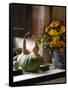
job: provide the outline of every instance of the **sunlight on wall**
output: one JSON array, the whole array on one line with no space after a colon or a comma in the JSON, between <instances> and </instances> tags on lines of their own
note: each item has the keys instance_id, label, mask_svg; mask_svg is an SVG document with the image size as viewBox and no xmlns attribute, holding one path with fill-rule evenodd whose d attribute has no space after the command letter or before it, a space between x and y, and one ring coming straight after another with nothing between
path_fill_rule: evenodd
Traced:
<instances>
[{"instance_id":1,"label":"sunlight on wall","mask_svg":"<svg viewBox=\"0 0 68 90\"><path fill-rule=\"evenodd\" d=\"M23 38L14 38L14 48L23 48ZM26 48L30 53L32 50L32 48L35 41L31 38L27 38L29 39L26 39ZM42 57L43 50L42 46L39 46L39 53Z\"/></svg>"}]
</instances>

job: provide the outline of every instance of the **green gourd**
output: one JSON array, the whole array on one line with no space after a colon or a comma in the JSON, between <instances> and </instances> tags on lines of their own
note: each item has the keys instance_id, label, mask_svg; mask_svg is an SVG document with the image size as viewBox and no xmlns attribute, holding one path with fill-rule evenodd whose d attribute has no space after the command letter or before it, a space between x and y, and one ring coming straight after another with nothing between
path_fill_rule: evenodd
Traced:
<instances>
[{"instance_id":1,"label":"green gourd","mask_svg":"<svg viewBox=\"0 0 68 90\"><path fill-rule=\"evenodd\" d=\"M23 44L22 53L21 54L14 57L13 58L13 68L14 70L18 70L20 66L19 62L21 57L23 57L25 55L29 54L28 50L26 48L26 36L27 36L31 33L29 32L27 33L26 33L23 40Z\"/></svg>"},{"instance_id":2,"label":"green gourd","mask_svg":"<svg viewBox=\"0 0 68 90\"><path fill-rule=\"evenodd\" d=\"M19 62L15 61L13 63L13 68L14 70L18 70L19 68Z\"/></svg>"},{"instance_id":3,"label":"green gourd","mask_svg":"<svg viewBox=\"0 0 68 90\"><path fill-rule=\"evenodd\" d=\"M40 67L40 55L38 54L39 48L37 42L35 42L33 46L32 51L30 54L26 55L25 55L22 57L21 58L19 62L21 67L23 68L23 70L30 72L38 72Z\"/></svg>"}]
</instances>

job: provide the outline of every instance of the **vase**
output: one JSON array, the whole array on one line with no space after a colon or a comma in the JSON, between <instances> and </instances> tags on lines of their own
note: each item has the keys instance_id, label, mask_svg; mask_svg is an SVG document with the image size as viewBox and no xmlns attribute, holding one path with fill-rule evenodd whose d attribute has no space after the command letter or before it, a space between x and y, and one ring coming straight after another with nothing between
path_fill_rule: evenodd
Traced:
<instances>
[{"instance_id":1,"label":"vase","mask_svg":"<svg viewBox=\"0 0 68 90\"><path fill-rule=\"evenodd\" d=\"M43 62L46 63L52 63L52 58L50 53L49 48L45 47L43 47Z\"/></svg>"},{"instance_id":2,"label":"vase","mask_svg":"<svg viewBox=\"0 0 68 90\"><path fill-rule=\"evenodd\" d=\"M65 53L61 53L57 50L54 50L52 53L52 60L53 64L55 67L56 68L65 68Z\"/></svg>"}]
</instances>

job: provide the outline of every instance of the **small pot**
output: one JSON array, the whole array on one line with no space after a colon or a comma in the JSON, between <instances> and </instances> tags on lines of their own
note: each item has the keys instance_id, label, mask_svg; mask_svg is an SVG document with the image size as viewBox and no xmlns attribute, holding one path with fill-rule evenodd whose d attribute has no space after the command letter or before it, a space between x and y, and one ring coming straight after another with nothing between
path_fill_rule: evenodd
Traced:
<instances>
[{"instance_id":1,"label":"small pot","mask_svg":"<svg viewBox=\"0 0 68 90\"><path fill-rule=\"evenodd\" d=\"M60 68L65 68L65 53L61 53L57 50L54 50L52 53L52 61L55 67Z\"/></svg>"}]
</instances>

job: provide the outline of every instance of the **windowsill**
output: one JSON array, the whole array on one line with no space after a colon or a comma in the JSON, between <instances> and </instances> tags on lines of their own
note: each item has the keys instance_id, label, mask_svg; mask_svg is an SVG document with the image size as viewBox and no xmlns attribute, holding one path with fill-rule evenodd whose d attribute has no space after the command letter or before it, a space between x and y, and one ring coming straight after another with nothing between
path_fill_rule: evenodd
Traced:
<instances>
[{"instance_id":1,"label":"windowsill","mask_svg":"<svg viewBox=\"0 0 68 90\"><path fill-rule=\"evenodd\" d=\"M13 76L14 87L16 85L20 86L23 85L21 86L25 85L23 86L27 85L25 86L32 85L39 85L43 84L41 85L50 84L56 84L57 82L57 84L61 82L62 83L67 82L65 80L66 76L66 72L65 69L59 69L54 67L52 63L51 65L48 66L50 66L49 69L50 70L42 71L40 69L39 73L32 73L28 72L27 74L27 72L20 74L22 75ZM63 81L60 81L61 80Z\"/></svg>"},{"instance_id":2,"label":"windowsill","mask_svg":"<svg viewBox=\"0 0 68 90\"><path fill-rule=\"evenodd\" d=\"M30 73L22 75L14 76L13 78L13 82L17 82L23 80L28 80L34 78L46 76L55 74L65 72L65 70L63 69L53 69L55 70L50 70L42 72L38 74L34 73Z\"/></svg>"}]
</instances>

